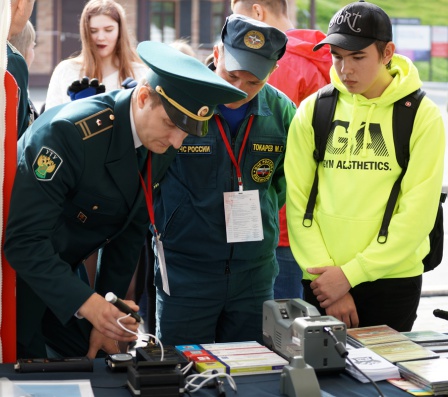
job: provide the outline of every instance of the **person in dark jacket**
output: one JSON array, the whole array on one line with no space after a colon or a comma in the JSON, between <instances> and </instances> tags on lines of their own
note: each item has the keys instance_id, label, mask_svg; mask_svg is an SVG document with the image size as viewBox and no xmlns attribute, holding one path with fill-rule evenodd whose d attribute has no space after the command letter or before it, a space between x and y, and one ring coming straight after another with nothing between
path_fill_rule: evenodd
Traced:
<instances>
[{"instance_id":1,"label":"person in dark jacket","mask_svg":"<svg viewBox=\"0 0 448 397\"><path fill-rule=\"evenodd\" d=\"M166 344L182 344L255 340L262 342L262 306L264 301L273 298L273 282L279 270L275 255L279 232L278 211L285 201L286 189L283 165L287 132L296 107L287 96L266 83L285 50L287 39L283 32L264 23L239 15L232 15L227 19L222 31L222 42L214 47L214 60L212 66L216 74L247 93L247 98L234 103L223 102L216 108L214 117L209 121L209 134L203 139L188 137L183 143L175 159L155 193L156 224L159 234L155 242L158 257L155 270L155 282L157 289L157 336Z\"/></svg>"},{"instance_id":2,"label":"person in dark jacket","mask_svg":"<svg viewBox=\"0 0 448 397\"><path fill-rule=\"evenodd\" d=\"M199 61L161 43L143 42L138 47L139 55L150 68L146 77L134 89L120 90L83 99L49 109L38 118L18 142L18 167L12 194L4 248L7 259L17 273L18 357L61 357L82 356L95 357L100 349L107 353L118 353L118 342L135 341L138 325L132 317L124 318L123 323L131 332L123 330L116 320L124 314L102 297L110 291L123 298L128 288L150 223L148 213L152 214L152 202L148 198L152 185L158 183L172 157L163 156L152 163L151 153L164 153L170 145L178 149L187 134L204 135L207 131L207 120L212 117L215 105L225 100L230 102L244 98L245 94L218 77ZM86 257L101 248L94 289L76 275ZM133 310L139 307L132 301L127 301Z\"/></svg>"}]
</instances>

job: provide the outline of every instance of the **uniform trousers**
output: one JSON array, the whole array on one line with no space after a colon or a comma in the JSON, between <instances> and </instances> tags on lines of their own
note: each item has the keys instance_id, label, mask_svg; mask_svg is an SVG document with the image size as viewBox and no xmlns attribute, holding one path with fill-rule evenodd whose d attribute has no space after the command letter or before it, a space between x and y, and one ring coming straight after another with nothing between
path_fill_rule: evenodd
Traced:
<instances>
[{"instance_id":1,"label":"uniform trousers","mask_svg":"<svg viewBox=\"0 0 448 397\"><path fill-rule=\"evenodd\" d=\"M165 344L173 345L221 342L254 341L262 342L262 310L264 301L273 299L273 284L278 272L278 265L274 256L268 259L262 259L248 268L244 269L248 262L226 261L204 264L179 262L171 260L167 269L170 292L170 296L163 291L160 275L160 271L156 260L155 273L155 280L157 288L156 316L157 336ZM207 268L215 271L207 272Z\"/></svg>"},{"instance_id":2,"label":"uniform trousers","mask_svg":"<svg viewBox=\"0 0 448 397\"><path fill-rule=\"evenodd\" d=\"M413 324L417 317L417 311L420 299L422 284L422 275L414 277L404 278L380 279L375 281L362 283L356 286L349 291L352 295L356 306L359 319L359 327L364 327L376 325L387 325L400 332L411 331ZM317 308L323 314L325 314L325 309L320 308L319 303L316 298L311 289L309 280L303 280L302 283L304 287L304 300Z\"/></svg>"}]
</instances>

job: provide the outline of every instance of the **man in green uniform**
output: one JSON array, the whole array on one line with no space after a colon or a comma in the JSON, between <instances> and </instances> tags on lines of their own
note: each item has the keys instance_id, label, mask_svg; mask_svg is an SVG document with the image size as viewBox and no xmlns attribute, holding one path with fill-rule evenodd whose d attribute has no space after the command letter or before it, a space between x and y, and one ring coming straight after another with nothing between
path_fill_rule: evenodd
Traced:
<instances>
[{"instance_id":1,"label":"man in green uniform","mask_svg":"<svg viewBox=\"0 0 448 397\"><path fill-rule=\"evenodd\" d=\"M110 290L120 298L126 294L149 224L148 212L152 213L151 188L160 180L172 157L160 156L158 163L137 161L143 147L142 160L154 153L163 153L171 146L178 149L187 134L202 136L207 133L209 121L217 104L240 100L247 95L217 76L199 61L161 43L145 42L138 46L138 54L150 68L145 81L141 81L134 90L120 90L80 100L48 110L28 129L18 143L18 167L12 195L4 249L7 259L18 275L18 357L96 356L100 349L109 354L118 352L118 342L129 342L138 338L135 334L125 331L116 320L125 315L103 298ZM76 275L84 259L101 247L94 290ZM135 319L128 317L121 321L129 330L136 332L138 327ZM133 301L127 301L133 310L139 309Z\"/></svg>"}]
</instances>

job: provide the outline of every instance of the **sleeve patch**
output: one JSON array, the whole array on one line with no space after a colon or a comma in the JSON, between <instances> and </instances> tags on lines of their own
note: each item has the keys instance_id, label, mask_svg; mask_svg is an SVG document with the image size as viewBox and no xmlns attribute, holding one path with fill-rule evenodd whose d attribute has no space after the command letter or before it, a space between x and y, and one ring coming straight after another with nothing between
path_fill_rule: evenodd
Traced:
<instances>
[{"instance_id":1,"label":"sleeve patch","mask_svg":"<svg viewBox=\"0 0 448 397\"><path fill-rule=\"evenodd\" d=\"M54 177L56 173L61 166L63 162L62 158L53 150L47 147L43 146L40 150L33 164L33 170L36 177L39 181L51 181Z\"/></svg>"}]
</instances>

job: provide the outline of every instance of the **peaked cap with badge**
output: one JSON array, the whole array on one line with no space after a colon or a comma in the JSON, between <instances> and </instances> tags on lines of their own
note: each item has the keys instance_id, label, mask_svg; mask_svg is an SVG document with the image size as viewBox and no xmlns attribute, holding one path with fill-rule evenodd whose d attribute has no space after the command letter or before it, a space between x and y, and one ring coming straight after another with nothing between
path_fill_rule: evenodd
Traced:
<instances>
[{"instance_id":1,"label":"peaked cap with badge","mask_svg":"<svg viewBox=\"0 0 448 397\"><path fill-rule=\"evenodd\" d=\"M349 51L358 51L364 49L378 40L386 42L392 41L392 27L390 19L384 10L374 4L360 0L360 1L348 4L336 13L330 21L326 38L317 44L312 51L316 51L326 44L333 45Z\"/></svg>"},{"instance_id":2,"label":"peaked cap with badge","mask_svg":"<svg viewBox=\"0 0 448 397\"><path fill-rule=\"evenodd\" d=\"M146 41L138 44L137 51L140 57L150 68L146 77L149 84L161 97L164 108L171 120L177 127L190 134L203 137L208 131L208 121L213 115L214 108L221 103L231 103L245 98L247 94L228 83L213 72L197 59L187 55L172 47L159 42Z\"/></svg>"},{"instance_id":3,"label":"peaked cap with badge","mask_svg":"<svg viewBox=\"0 0 448 397\"><path fill-rule=\"evenodd\" d=\"M278 29L256 20L239 14L232 14L227 18L221 33L221 38L224 45L225 62L225 66L228 71L244 70L250 72L260 80L264 80L285 52L288 38L283 32Z\"/></svg>"}]
</instances>

